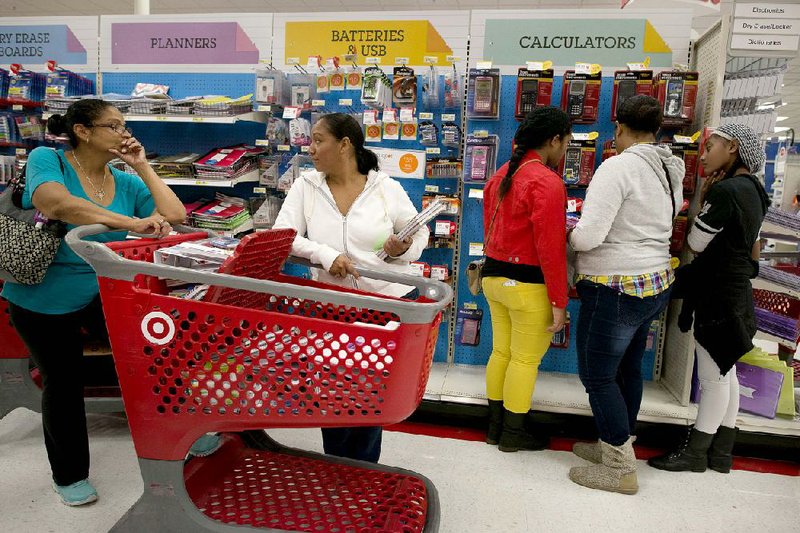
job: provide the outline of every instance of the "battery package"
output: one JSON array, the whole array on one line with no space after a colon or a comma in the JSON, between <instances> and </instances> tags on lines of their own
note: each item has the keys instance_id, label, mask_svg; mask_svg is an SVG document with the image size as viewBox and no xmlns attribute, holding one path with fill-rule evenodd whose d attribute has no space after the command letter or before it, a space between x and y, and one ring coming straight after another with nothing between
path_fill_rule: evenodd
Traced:
<instances>
[{"instance_id":1,"label":"battery package","mask_svg":"<svg viewBox=\"0 0 800 533\"><path fill-rule=\"evenodd\" d=\"M500 75L500 70L496 68L489 69L470 69L468 77L467 108L467 117L473 119L497 119L499 115Z\"/></svg>"},{"instance_id":2,"label":"battery package","mask_svg":"<svg viewBox=\"0 0 800 533\"><path fill-rule=\"evenodd\" d=\"M698 169L700 146L698 142L692 137L677 135L670 141L660 143L666 146L671 150L672 154L684 160L685 172L683 180L683 193L689 195L694 193L696 188Z\"/></svg>"},{"instance_id":3,"label":"battery package","mask_svg":"<svg viewBox=\"0 0 800 533\"><path fill-rule=\"evenodd\" d=\"M560 161L559 170L565 184L569 186L588 186L592 178L595 167L597 144L597 133L591 133L589 134L574 134L568 145L564 158Z\"/></svg>"},{"instance_id":4,"label":"battery package","mask_svg":"<svg viewBox=\"0 0 800 533\"><path fill-rule=\"evenodd\" d=\"M614 74L614 85L612 98L611 117L611 122L616 121L617 113L623 103L632 96L640 95L653 96L654 87L653 82L653 71L647 70L641 71L616 71Z\"/></svg>"},{"instance_id":5,"label":"battery package","mask_svg":"<svg viewBox=\"0 0 800 533\"><path fill-rule=\"evenodd\" d=\"M561 105L562 109L567 113L571 121L576 124L589 124L597 122L602 81L602 71L591 74L577 73L573 70L569 70L564 73Z\"/></svg>"},{"instance_id":6,"label":"battery package","mask_svg":"<svg viewBox=\"0 0 800 533\"><path fill-rule=\"evenodd\" d=\"M457 317L456 321L455 334L456 342L461 345L476 346L480 344L480 333L483 314L483 310L479 309L474 309L460 308L457 312Z\"/></svg>"},{"instance_id":7,"label":"battery package","mask_svg":"<svg viewBox=\"0 0 800 533\"><path fill-rule=\"evenodd\" d=\"M392 101L396 107L416 107L417 95L417 80L414 70L404 65L403 66L395 67L393 71L392 92Z\"/></svg>"},{"instance_id":8,"label":"battery package","mask_svg":"<svg viewBox=\"0 0 800 533\"><path fill-rule=\"evenodd\" d=\"M515 112L515 117L519 120L523 119L527 114L538 107L549 106L551 102L554 76L554 69L540 70L530 70L526 68L518 69L517 82Z\"/></svg>"},{"instance_id":9,"label":"battery package","mask_svg":"<svg viewBox=\"0 0 800 533\"><path fill-rule=\"evenodd\" d=\"M693 123L698 90L698 82L699 76L697 72L666 71L658 74L657 89L657 97L662 107L663 125L669 127L679 127Z\"/></svg>"}]
</instances>

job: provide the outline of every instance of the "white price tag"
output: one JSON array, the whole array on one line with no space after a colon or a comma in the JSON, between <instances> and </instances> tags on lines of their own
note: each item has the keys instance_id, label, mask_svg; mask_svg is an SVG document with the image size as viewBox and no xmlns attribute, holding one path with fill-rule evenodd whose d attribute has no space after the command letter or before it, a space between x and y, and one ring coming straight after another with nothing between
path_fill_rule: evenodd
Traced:
<instances>
[{"instance_id":1,"label":"white price tag","mask_svg":"<svg viewBox=\"0 0 800 533\"><path fill-rule=\"evenodd\" d=\"M492 61L487 61L483 60L485 61L478 61L476 67L478 69L491 69L492 67Z\"/></svg>"},{"instance_id":2,"label":"white price tag","mask_svg":"<svg viewBox=\"0 0 800 533\"><path fill-rule=\"evenodd\" d=\"M567 212L577 212L577 201L573 199L571 199L567 201Z\"/></svg>"},{"instance_id":3,"label":"white price tag","mask_svg":"<svg viewBox=\"0 0 800 533\"><path fill-rule=\"evenodd\" d=\"M23 148L18 148L15 150L15 154L18 155L26 155L27 153L27 149Z\"/></svg>"},{"instance_id":4,"label":"white price tag","mask_svg":"<svg viewBox=\"0 0 800 533\"><path fill-rule=\"evenodd\" d=\"M258 139L255 141L255 145L258 146L269 146L269 140L267 139Z\"/></svg>"},{"instance_id":5,"label":"white price tag","mask_svg":"<svg viewBox=\"0 0 800 533\"><path fill-rule=\"evenodd\" d=\"M321 99L314 99L316 100L312 100L312 106L315 107L324 107L325 105L325 100Z\"/></svg>"},{"instance_id":6,"label":"white price tag","mask_svg":"<svg viewBox=\"0 0 800 533\"><path fill-rule=\"evenodd\" d=\"M463 309L470 310L476 310L479 308L478 307L477 303L471 302L465 302L462 306Z\"/></svg>"},{"instance_id":7,"label":"white price tag","mask_svg":"<svg viewBox=\"0 0 800 533\"><path fill-rule=\"evenodd\" d=\"M436 280L443 281L448 278L448 272L446 267L438 266L433 266L431 269L431 278Z\"/></svg>"},{"instance_id":8,"label":"white price tag","mask_svg":"<svg viewBox=\"0 0 800 533\"><path fill-rule=\"evenodd\" d=\"M278 151L287 152L291 150L291 149L290 145L278 145L277 148Z\"/></svg>"},{"instance_id":9,"label":"white price tag","mask_svg":"<svg viewBox=\"0 0 800 533\"><path fill-rule=\"evenodd\" d=\"M545 63L541 62L528 61L526 64L527 69L533 71L539 71L544 70L544 64Z\"/></svg>"},{"instance_id":10,"label":"white price tag","mask_svg":"<svg viewBox=\"0 0 800 533\"><path fill-rule=\"evenodd\" d=\"M203 117L199 117L195 116L196 117L192 117L192 121L195 122L203 122L205 121Z\"/></svg>"},{"instance_id":11,"label":"white price tag","mask_svg":"<svg viewBox=\"0 0 800 533\"><path fill-rule=\"evenodd\" d=\"M490 135L489 134L488 130L478 130L474 132L473 131L473 136L479 138L486 138Z\"/></svg>"},{"instance_id":12,"label":"white price tag","mask_svg":"<svg viewBox=\"0 0 800 533\"><path fill-rule=\"evenodd\" d=\"M410 122L414 120L414 112L413 108L405 108L405 107L400 109L400 122Z\"/></svg>"},{"instance_id":13,"label":"white price tag","mask_svg":"<svg viewBox=\"0 0 800 533\"><path fill-rule=\"evenodd\" d=\"M339 99L339 106L351 106L354 104L353 103L352 99Z\"/></svg>"},{"instance_id":14,"label":"white price tag","mask_svg":"<svg viewBox=\"0 0 800 533\"><path fill-rule=\"evenodd\" d=\"M425 192L436 193L440 192L439 191L439 186L435 185L425 185Z\"/></svg>"},{"instance_id":15,"label":"white price tag","mask_svg":"<svg viewBox=\"0 0 800 533\"><path fill-rule=\"evenodd\" d=\"M299 57L287 57L286 60L286 64L292 66L297 65L301 62L300 61Z\"/></svg>"},{"instance_id":16,"label":"white price tag","mask_svg":"<svg viewBox=\"0 0 800 533\"><path fill-rule=\"evenodd\" d=\"M438 155L442 152L441 151L439 147L427 147L426 149L426 153L432 155Z\"/></svg>"},{"instance_id":17,"label":"white price tag","mask_svg":"<svg viewBox=\"0 0 800 533\"><path fill-rule=\"evenodd\" d=\"M383 122L397 122L397 113L395 109L387 108L383 110Z\"/></svg>"},{"instance_id":18,"label":"white price tag","mask_svg":"<svg viewBox=\"0 0 800 533\"><path fill-rule=\"evenodd\" d=\"M366 110L363 114L363 118L362 120L364 125L373 125L377 123L377 110Z\"/></svg>"},{"instance_id":19,"label":"white price tag","mask_svg":"<svg viewBox=\"0 0 800 533\"><path fill-rule=\"evenodd\" d=\"M395 64L398 65L405 65L409 63L409 58L407 57L396 57L395 60Z\"/></svg>"},{"instance_id":20,"label":"white price tag","mask_svg":"<svg viewBox=\"0 0 800 533\"><path fill-rule=\"evenodd\" d=\"M271 112L272 110L272 106L270 105L259 105L256 107L256 111L263 112Z\"/></svg>"},{"instance_id":21,"label":"white price tag","mask_svg":"<svg viewBox=\"0 0 800 533\"><path fill-rule=\"evenodd\" d=\"M482 200L484 196L484 192L483 189L479 188L472 188L469 190L468 197L471 198L480 199Z\"/></svg>"},{"instance_id":22,"label":"white price tag","mask_svg":"<svg viewBox=\"0 0 800 533\"><path fill-rule=\"evenodd\" d=\"M282 119L295 119L300 115L301 109L298 107L285 107L284 109Z\"/></svg>"},{"instance_id":23,"label":"white price tag","mask_svg":"<svg viewBox=\"0 0 800 533\"><path fill-rule=\"evenodd\" d=\"M582 63L580 62L575 64L575 73L580 74L591 74L592 65L588 63Z\"/></svg>"},{"instance_id":24,"label":"white price tag","mask_svg":"<svg viewBox=\"0 0 800 533\"><path fill-rule=\"evenodd\" d=\"M419 113L419 118L422 120L433 120L434 116L433 113L429 112L423 112Z\"/></svg>"},{"instance_id":25,"label":"white price tag","mask_svg":"<svg viewBox=\"0 0 800 533\"><path fill-rule=\"evenodd\" d=\"M449 236L451 233L451 222L446 220L444 221L436 221L435 226L435 235L440 236Z\"/></svg>"},{"instance_id":26,"label":"white price tag","mask_svg":"<svg viewBox=\"0 0 800 533\"><path fill-rule=\"evenodd\" d=\"M439 57L435 56L424 56L423 61L424 59L424 63L430 65L434 65L438 64Z\"/></svg>"},{"instance_id":27,"label":"white price tag","mask_svg":"<svg viewBox=\"0 0 800 533\"><path fill-rule=\"evenodd\" d=\"M318 69L320 66L320 60L319 56L309 56L307 62L306 68L309 69Z\"/></svg>"},{"instance_id":28,"label":"white price tag","mask_svg":"<svg viewBox=\"0 0 800 533\"><path fill-rule=\"evenodd\" d=\"M449 122L455 122L456 118L456 114L442 114L441 119L442 121Z\"/></svg>"},{"instance_id":29,"label":"white price tag","mask_svg":"<svg viewBox=\"0 0 800 533\"><path fill-rule=\"evenodd\" d=\"M13 105L12 108L13 111L23 111L24 107L21 105Z\"/></svg>"},{"instance_id":30,"label":"white price tag","mask_svg":"<svg viewBox=\"0 0 800 533\"><path fill-rule=\"evenodd\" d=\"M469 245L469 256L475 257L479 257L484 255L483 248L483 243L481 242L476 243L472 241Z\"/></svg>"},{"instance_id":31,"label":"white price tag","mask_svg":"<svg viewBox=\"0 0 800 533\"><path fill-rule=\"evenodd\" d=\"M446 57L446 61L449 63L454 63L462 60L461 59L459 56L452 55L449 55Z\"/></svg>"},{"instance_id":32,"label":"white price tag","mask_svg":"<svg viewBox=\"0 0 800 533\"><path fill-rule=\"evenodd\" d=\"M381 63L381 61L379 57L368 57L364 59L367 64L372 64L377 65Z\"/></svg>"},{"instance_id":33,"label":"white price tag","mask_svg":"<svg viewBox=\"0 0 800 533\"><path fill-rule=\"evenodd\" d=\"M155 117L156 121L167 121L167 118L169 117L163 116L157 116Z\"/></svg>"},{"instance_id":34,"label":"white price tag","mask_svg":"<svg viewBox=\"0 0 800 533\"><path fill-rule=\"evenodd\" d=\"M264 187L255 187L254 186L253 191L255 194L265 194L267 193L267 189Z\"/></svg>"},{"instance_id":35,"label":"white price tag","mask_svg":"<svg viewBox=\"0 0 800 533\"><path fill-rule=\"evenodd\" d=\"M306 153L309 151L309 147L308 145L304 145L300 147L301 154L302 153Z\"/></svg>"}]
</instances>

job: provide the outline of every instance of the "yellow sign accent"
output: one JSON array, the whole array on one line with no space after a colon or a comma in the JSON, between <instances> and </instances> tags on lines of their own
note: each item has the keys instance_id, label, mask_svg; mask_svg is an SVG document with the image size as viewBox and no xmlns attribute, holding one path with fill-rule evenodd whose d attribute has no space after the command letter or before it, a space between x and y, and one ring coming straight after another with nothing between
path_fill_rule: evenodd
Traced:
<instances>
[{"instance_id":1,"label":"yellow sign accent","mask_svg":"<svg viewBox=\"0 0 800 533\"><path fill-rule=\"evenodd\" d=\"M424 65L426 56L438 58L439 64L453 64L447 59L453 52L432 24L426 20L378 20L374 21L358 21L286 22L285 58L319 55L327 57L357 54L362 57L407 58L410 65Z\"/></svg>"},{"instance_id":2,"label":"yellow sign accent","mask_svg":"<svg viewBox=\"0 0 800 533\"><path fill-rule=\"evenodd\" d=\"M702 133L701 131L696 131L691 137L693 143L697 141L700 137Z\"/></svg>"},{"instance_id":3,"label":"yellow sign accent","mask_svg":"<svg viewBox=\"0 0 800 533\"><path fill-rule=\"evenodd\" d=\"M650 22L649 20L645 20L645 29L644 40L642 48L643 52L648 53L672 53L672 51Z\"/></svg>"}]
</instances>

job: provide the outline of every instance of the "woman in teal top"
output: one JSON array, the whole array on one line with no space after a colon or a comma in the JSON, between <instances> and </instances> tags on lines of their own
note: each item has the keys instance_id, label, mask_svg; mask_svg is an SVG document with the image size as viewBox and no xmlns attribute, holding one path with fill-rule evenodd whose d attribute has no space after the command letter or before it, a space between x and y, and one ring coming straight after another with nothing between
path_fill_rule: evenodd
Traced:
<instances>
[{"instance_id":1,"label":"woman in teal top","mask_svg":"<svg viewBox=\"0 0 800 533\"><path fill-rule=\"evenodd\" d=\"M72 104L64 116L54 115L47 121L50 133L68 136L72 151L37 148L29 156L22 207L34 207L49 219L64 221L69 229L82 225L99 223L124 230L95 237L100 241L123 240L127 231L164 236L171 232L171 224L184 222L185 210L181 202L147 164L144 149L125 126L123 115L112 105L101 100L87 99ZM83 329L94 335L107 337L96 275L63 241L42 282L36 285L5 284L1 295L9 301L11 320L27 347L43 378L42 412L45 442L56 489L65 505L80 505L97 500L97 495L89 480L89 449L83 398ZM112 169L108 164L116 156L136 170L138 176Z\"/></svg>"}]
</instances>

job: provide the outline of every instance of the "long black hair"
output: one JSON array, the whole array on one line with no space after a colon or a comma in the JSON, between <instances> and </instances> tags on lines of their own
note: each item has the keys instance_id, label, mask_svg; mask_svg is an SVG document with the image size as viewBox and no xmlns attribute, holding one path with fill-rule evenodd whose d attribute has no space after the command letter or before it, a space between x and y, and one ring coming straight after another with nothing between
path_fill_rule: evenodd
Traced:
<instances>
[{"instance_id":1,"label":"long black hair","mask_svg":"<svg viewBox=\"0 0 800 533\"><path fill-rule=\"evenodd\" d=\"M506 176L502 180L498 189L499 197L503 198L510 188L513 176L526 153L530 150L540 148L553 138L557 136L564 138L572 132L572 126L567 114L559 108L548 106L535 109L526 115L516 132L514 138L515 147L510 159Z\"/></svg>"},{"instance_id":2,"label":"long black hair","mask_svg":"<svg viewBox=\"0 0 800 533\"><path fill-rule=\"evenodd\" d=\"M364 147L364 134L361 127L358 122L353 116L343 113L324 114L319 120L324 122L327 129L337 140L341 140L347 136L354 149L359 173L366 175L370 170L379 170L378 159L374 152Z\"/></svg>"},{"instance_id":3,"label":"long black hair","mask_svg":"<svg viewBox=\"0 0 800 533\"><path fill-rule=\"evenodd\" d=\"M57 136L67 135L70 144L73 148L77 148L78 144L78 138L74 131L74 125L79 124L90 126L99 118L108 107L113 107L112 103L98 99L83 99L71 104L64 115L56 114L52 115L47 121L47 127L49 132Z\"/></svg>"}]
</instances>

